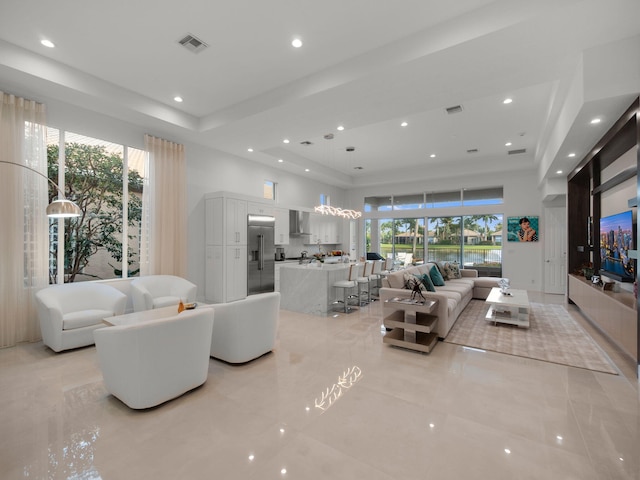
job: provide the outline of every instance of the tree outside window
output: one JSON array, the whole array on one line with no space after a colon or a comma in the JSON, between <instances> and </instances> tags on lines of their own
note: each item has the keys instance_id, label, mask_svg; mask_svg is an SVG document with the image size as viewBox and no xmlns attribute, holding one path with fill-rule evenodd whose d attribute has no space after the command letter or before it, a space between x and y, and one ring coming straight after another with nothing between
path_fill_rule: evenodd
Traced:
<instances>
[{"instance_id":1,"label":"tree outside window","mask_svg":"<svg viewBox=\"0 0 640 480\"><path fill-rule=\"evenodd\" d=\"M69 133L64 136L70 141L65 143L64 168L64 189L66 197L75 202L82 211L81 217L64 221L64 282L72 282L134 276L139 274L139 243L142 212L143 165L144 151L127 148L127 161L129 167L125 176L124 146ZM50 283L57 283L58 269L58 230L60 223L56 220L50 220ZM51 135L47 150L49 178L57 184L60 163L59 144ZM57 196L57 191L50 185L49 192L50 200ZM126 259L126 274L123 270L123 258Z\"/></svg>"}]
</instances>

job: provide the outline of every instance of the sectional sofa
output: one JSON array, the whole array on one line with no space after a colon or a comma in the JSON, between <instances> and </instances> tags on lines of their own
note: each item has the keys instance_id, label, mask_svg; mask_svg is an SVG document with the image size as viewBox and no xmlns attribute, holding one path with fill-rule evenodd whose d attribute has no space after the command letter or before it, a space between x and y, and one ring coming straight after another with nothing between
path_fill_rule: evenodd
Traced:
<instances>
[{"instance_id":1,"label":"sectional sofa","mask_svg":"<svg viewBox=\"0 0 640 480\"><path fill-rule=\"evenodd\" d=\"M427 299L438 300L437 309L438 322L436 330L440 338L446 338L453 325L472 298L481 299L486 299L491 289L498 286L500 278L488 277L479 277L476 269L459 269L460 278L445 278L445 286L435 286L435 292L425 291L420 292ZM407 278L428 274L432 267L438 268L439 272L443 270L442 265L438 266L432 262L390 272L382 280L382 287L379 292L380 300L384 302L395 297L410 298L413 291L405 287Z\"/></svg>"}]
</instances>

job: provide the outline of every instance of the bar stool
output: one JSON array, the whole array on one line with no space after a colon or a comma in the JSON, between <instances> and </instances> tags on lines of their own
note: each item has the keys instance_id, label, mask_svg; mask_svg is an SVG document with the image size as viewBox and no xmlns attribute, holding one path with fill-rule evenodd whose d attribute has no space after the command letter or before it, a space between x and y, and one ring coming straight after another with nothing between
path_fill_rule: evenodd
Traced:
<instances>
[{"instance_id":1,"label":"bar stool","mask_svg":"<svg viewBox=\"0 0 640 480\"><path fill-rule=\"evenodd\" d=\"M373 295L379 297L379 290L381 286L381 276L383 263L385 263L384 260L378 260L373 262L371 275L369 276L370 282L369 288L371 291L369 295Z\"/></svg>"},{"instance_id":2,"label":"bar stool","mask_svg":"<svg viewBox=\"0 0 640 480\"><path fill-rule=\"evenodd\" d=\"M364 263L364 270L361 275L357 278L358 292L358 301L361 306L367 304L371 302L371 281L370 276L372 272L373 263L369 261ZM362 299L362 294L366 294L368 300L364 301ZM366 290L363 290L364 286L366 286Z\"/></svg>"},{"instance_id":3,"label":"bar stool","mask_svg":"<svg viewBox=\"0 0 640 480\"><path fill-rule=\"evenodd\" d=\"M353 298L356 296L349 293L356 285L356 280L360 273L360 264L351 264L349 268L349 272L347 280L340 280L334 283L332 287L343 289L343 300L337 300L333 302L334 305L342 303L343 305L343 313L350 313L354 310L349 306L349 298Z\"/></svg>"}]
</instances>

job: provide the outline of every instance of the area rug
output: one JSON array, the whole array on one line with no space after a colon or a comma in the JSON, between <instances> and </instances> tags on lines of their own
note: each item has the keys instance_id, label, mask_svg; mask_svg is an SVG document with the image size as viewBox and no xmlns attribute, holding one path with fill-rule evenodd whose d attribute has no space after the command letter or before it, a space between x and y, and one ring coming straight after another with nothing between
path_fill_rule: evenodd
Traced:
<instances>
[{"instance_id":1,"label":"area rug","mask_svg":"<svg viewBox=\"0 0 640 480\"><path fill-rule=\"evenodd\" d=\"M603 351L588 334L569 314L562 305L549 305L531 302L530 319L530 328L525 328L486 321L485 316L489 306L484 301L472 300L462 313L444 341L450 343L575 367L613 374L619 373Z\"/></svg>"}]
</instances>

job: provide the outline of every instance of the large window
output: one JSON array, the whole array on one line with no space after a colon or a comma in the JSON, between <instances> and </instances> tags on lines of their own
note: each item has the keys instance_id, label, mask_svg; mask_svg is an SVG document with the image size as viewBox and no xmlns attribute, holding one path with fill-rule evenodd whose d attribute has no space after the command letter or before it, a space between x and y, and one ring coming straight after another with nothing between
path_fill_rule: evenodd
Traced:
<instances>
[{"instance_id":1,"label":"large window","mask_svg":"<svg viewBox=\"0 0 640 480\"><path fill-rule=\"evenodd\" d=\"M471 189L465 189L449 191L435 192L427 192L412 194L393 195L365 197L364 202L365 212L376 212L396 210L405 210L445 208L467 206L494 205L503 203L503 187L487 187L489 188Z\"/></svg>"},{"instance_id":2,"label":"large window","mask_svg":"<svg viewBox=\"0 0 640 480\"><path fill-rule=\"evenodd\" d=\"M61 275L65 282L72 282L135 276L139 274L143 181L147 156L144 151L77 134L49 129L47 147L49 178L56 183L63 183L66 196L80 207L82 213L81 217L63 220L50 219L50 283L59 283ZM50 200L57 196L57 192L51 185L49 190ZM64 143L64 150L59 148Z\"/></svg>"},{"instance_id":3,"label":"large window","mask_svg":"<svg viewBox=\"0 0 640 480\"><path fill-rule=\"evenodd\" d=\"M483 215L427 217L427 234L424 229L425 218L365 219L366 251L380 253L383 257L393 259L396 267L400 267L425 262L446 261L458 262L468 268L478 269L481 276L501 276L502 232L503 215L499 214L487 214Z\"/></svg>"}]
</instances>

